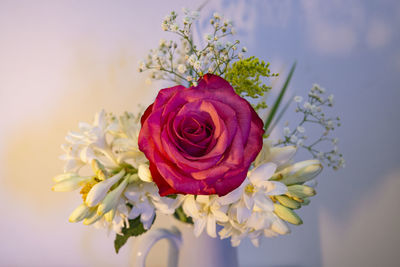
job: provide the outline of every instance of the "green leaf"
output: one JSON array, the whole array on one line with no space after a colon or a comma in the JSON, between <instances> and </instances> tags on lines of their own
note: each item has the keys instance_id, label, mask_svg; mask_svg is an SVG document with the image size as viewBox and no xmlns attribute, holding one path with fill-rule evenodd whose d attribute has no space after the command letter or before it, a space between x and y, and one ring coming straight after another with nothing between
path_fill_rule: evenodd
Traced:
<instances>
[{"instance_id":1,"label":"green leaf","mask_svg":"<svg viewBox=\"0 0 400 267\"><path fill-rule=\"evenodd\" d=\"M122 229L122 235L116 234L116 237L114 241L114 245L116 253L118 253L121 247L124 246L128 239L132 236L138 236L146 232L147 231L143 226L142 222L140 220L140 216L139 216L134 219L131 219L130 218L128 228L126 224ZM155 219L154 217L153 224Z\"/></svg>"},{"instance_id":2,"label":"green leaf","mask_svg":"<svg viewBox=\"0 0 400 267\"><path fill-rule=\"evenodd\" d=\"M191 217L186 215L184 211L183 210L182 206L180 206L180 207L176 209L173 215L175 218L185 223L192 224L193 224L193 221Z\"/></svg>"},{"instance_id":3,"label":"green leaf","mask_svg":"<svg viewBox=\"0 0 400 267\"><path fill-rule=\"evenodd\" d=\"M271 124L282 100L285 93L289 84L293 74L296 67L296 62L294 62L294 63L292 66L288 76L282 88L278 97L273 105L265 123L264 128L268 133L270 132L269 129L270 124Z\"/></svg>"}]
</instances>

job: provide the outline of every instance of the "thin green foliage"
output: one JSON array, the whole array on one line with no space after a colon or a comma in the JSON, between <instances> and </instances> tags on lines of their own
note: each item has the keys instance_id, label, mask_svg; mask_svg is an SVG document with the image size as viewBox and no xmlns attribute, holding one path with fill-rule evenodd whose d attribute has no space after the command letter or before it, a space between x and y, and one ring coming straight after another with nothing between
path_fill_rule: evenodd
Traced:
<instances>
[{"instance_id":1,"label":"thin green foliage","mask_svg":"<svg viewBox=\"0 0 400 267\"><path fill-rule=\"evenodd\" d=\"M269 112L268 116L264 125L264 129L265 129L267 133L270 133L270 126L281 103L284 95L285 94L293 74L296 67L296 63L295 61L291 68L287 78L280 92L278 97L274 103L272 107L270 112Z\"/></svg>"}]
</instances>

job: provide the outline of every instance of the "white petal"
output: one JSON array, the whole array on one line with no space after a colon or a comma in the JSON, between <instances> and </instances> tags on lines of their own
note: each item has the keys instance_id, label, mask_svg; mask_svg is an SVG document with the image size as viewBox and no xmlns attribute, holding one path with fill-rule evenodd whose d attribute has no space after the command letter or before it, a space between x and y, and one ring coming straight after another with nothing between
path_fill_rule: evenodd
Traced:
<instances>
[{"instance_id":1,"label":"white petal","mask_svg":"<svg viewBox=\"0 0 400 267\"><path fill-rule=\"evenodd\" d=\"M257 194L256 192L254 199L255 203L258 207L264 211L273 211L274 209L273 201L268 197L263 194L261 193L263 192L258 192Z\"/></svg>"},{"instance_id":2,"label":"white petal","mask_svg":"<svg viewBox=\"0 0 400 267\"><path fill-rule=\"evenodd\" d=\"M73 172L67 172L69 173L64 173L57 176L53 178L53 181L57 183L67 179L71 179L70 178L80 176L77 173Z\"/></svg>"},{"instance_id":3,"label":"white petal","mask_svg":"<svg viewBox=\"0 0 400 267\"><path fill-rule=\"evenodd\" d=\"M239 246L241 242L241 238L237 236L232 236L231 240L231 244L234 248L235 247Z\"/></svg>"},{"instance_id":4,"label":"white petal","mask_svg":"<svg viewBox=\"0 0 400 267\"><path fill-rule=\"evenodd\" d=\"M194 218L197 218L199 214L198 213L198 209L193 195L187 195L183 203L183 209L186 214Z\"/></svg>"},{"instance_id":5,"label":"white petal","mask_svg":"<svg viewBox=\"0 0 400 267\"><path fill-rule=\"evenodd\" d=\"M223 212L219 210L213 210L212 212L216 220L220 222L227 222L229 219L227 215Z\"/></svg>"},{"instance_id":6,"label":"white petal","mask_svg":"<svg viewBox=\"0 0 400 267\"><path fill-rule=\"evenodd\" d=\"M101 128L105 128L106 126L106 115L104 110L100 110L102 111L98 113L95 116L94 122L93 124L100 127Z\"/></svg>"},{"instance_id":7,"label":"white petal","mask_svg":"<svg viewBox=\"0 0 400 267\"><path fill-rule=\"evenodd\" d=\"M146 221L142 219L142 218L141 216L141 221L143 225L144 229L148 230L152 226L153 220L155 216L155 213L153 213L151 217L147 220Z\"/></svg>"},{"instance_id":8,"label":"white petal","mask_svg":"<svg viewBox=\"0 0 400 267\"><path fill-rule=\"evenodd\" d=\"M282 183L274 181L269 181L270 185L274 185L273 186L269 186L268 191L267 190L268 195L281 195L287 193L288 190L286 185Z\"/></svg>"},{"instance_id":9,"label":"white petal","mask_svg":"<svg viewBox=\"0 0 400 267\"><path fill-rule=\"evenodd\" d=\"M64 172L76 172L82 167L85 165L82 161L78 160L74 159L76 158L70 158L65 164L64 168Z\"/></svg>"},{"instance_id":10,"label":"white petal","mask_svg":"<svg viewBox=\"0 0 400 267\"><path fill-rule=\"evenodd\" d=\"M196 203L197 202L204 204L209 204L210 200L209 196L207 195L197 195L196 199Z\"/></svg>"},{"instance_id":11,"label":"white petal","mask_svg":"<svg viewBox=\"0 0 400 267\"><path fill-rule=\"evenodd\" d=\"M263 219L260 215L259 213L253 213L247 221L246 224L247 227L254 228L255 230L259 230L264 228L265 224Z\"/></svg>"},{"instance_id":12,"label":"white petal","mask_svg":"<svg viewBox=\"0 0 400 267\"><path fill-rule=\"evenodd\" d=\"M71 177L64 179L57 183L52 187L52 190L58 192L66 192L75 190L82 186L82 184L91 179L91 178L76 176L71 176Z\"/></svg>"},{"instance_id":13,"label":"white petal","mask_svg":"<svg viewBox=\"0 0 400 267\"><path fill-rule=\"evenodd\" d=\"M260 243L260 241L259 237L255 237L257 238L252 238L251 241L254 246L258 248Z\"/></svg>"},{"instance_id":14,"label":"white petal","mask_svg":"<svg viewBox=\"0 0 400 267\"><path fill-rule=\"evenodd\" d=\"M207 218L207 231L208 235L214 238L216 237L216 224L215 217L211 215L210 214Z\"/></svg>"},{"instance_id":15,"label":"white petal","mask_svg":"<svg viewBox=\"0 0 400 267\"><path fill-rule=\"evenodd\" d=\"M251 172L249 179L251 183L257 186L258 185L264 181L267 181L275 172L277 166L276 165L276 164L268 162L257 167L253 170Z\"/></svg>"},{"instance_id":16,"label":"white petal","mask_svg":"<svg viewBox=\"0 0 400 267\"><path fill-rule=\"evenodd\" d=\"M248 209L243 202L239 202L238 206L237 207L237 219L239 223L243 223L246 220L251 216L251 210Z\"/></svg>"},{"instance_id":17,"label":"white petal","mask_svg":"<svg viewBox=\"0 0 400 267\"><path fill-rule=\"evenodd\" d=\"M205 219L201 219L197 218L199 219L194 219L194 235L197 237L199 237L203 231L206 225L206 221Z\"/></svg>"},{"instance_id":18,"label":"white petal","mask_svg":"<svg viewBox=\"0 0 400 267\"><path fill-rule=\"evenodd\" d=\"M152 178L151 173L147 164L140 164L138 168L138 175L141 180L145 182L152 182Z\"/></svg>"},{"instance_id":19,"label":"white petal","mask_svg":"<svg viewBox=\"0 0 400 267\"><path fill-rule=\"evenodd\" d=\"M268 156L268 160L278 165L279 166L283 165L287 163L292 159L295 154L297 150L295 146L287 146L283 147L277 147L271 148L269 158Z\"/></svg>"},{"instance_id":20,"label":"white petal","mask_svg":"<svg viewBox=\"0 0 400 267\"><path fill-rule=\"evenodd\" d=\"M268 229L264 229L264 236L269 237L274 237L278 236L278 234L272 230Z\"/></svg>"},{"instance_id":21,"label":"white petal","mask_svg":"<svg viewBox=\"0 0 400 267\"><path fill-rule=\"evenodd\" d=\"M241 197L243 193L244 187L244 186L248 184L248 180L246 177L246 179L242 184L241 186L232 191L226 195L218 198L218 201L220 205L228 205L237 202Z\"/></svg>"},{"instance_id":22,"label":"white petal","mask_svg":"<svg viewBox=\"0 0 400 267\"><path fill-rule=\"evenodd\" d=\"M140 188L136 187L138 186L134 184L130 184L127 188L124 194L127 199L132 202L139 202L140 197L142 196L143 192L140 191Z\"/></svg>"},{"instance_id":23,"label":"white petal","mask_svg":"<svg viewBox=\"0 0 400 267\"><path fill-rule=\"evenodd\" d=\"M87 146L83 148L80 153L80 158L83 162L87 163L91 163L93 159L97 158L96 157L93 151L90 147Z\"/></svg>"},{"instance_id":24,"label":"white petal","mask_svg":"<svg viewBox=\"0 0 400 267\"><path fill-rule=\"evenodd\" d=\"M282 220L278 218L278 219L273 222L271 227L271 231L272 230L279 234L284 235L290 233L290 230L286 223Z\"/></svg>"},{"instance_id":25,"label":"white petal","mask_svg":"<svg viewBox=\"0 0 400 267\"><path fill-rule=\"evenodd\" d=\"M144 202L143 208L144 208L142 213L141 215L141 219L143 219L145 221L149 220L154 214L154 209L148 202Z\"/></svg>"},{"instance_id":26,"label":"white petal","mask_svg":"<svg viewBox=\"0 0 400 267\"><path fill-rule=\"evenodd\" d=\"M231 235L232 231L232 227L229 225L225 225L225 227L217 233L219 234L221 239L223 239L227 238Z\"/></svg>"},{"instance_id":27,"label":"white petal","mask_svg":"<svg viewBox=\"0 0 400 267\"><path fill-rule=\"evenodd\" d=\"M139 207L133 206L129 214L128 218L130 219L134 219L140 215L141 211L141 209L137 208Z\"/></svg>"},{"instance_id":28,"label":"white petal","mask_svg":"<svg viewBox=\"0 0 400 267\"><path fill-rule=\"evenodd\" d=\"M254 206L254 203L253 194L250 195L246 193L243 194L243 199L246 206L249 210L252 210Z\"/></svg>"}]
</instances>

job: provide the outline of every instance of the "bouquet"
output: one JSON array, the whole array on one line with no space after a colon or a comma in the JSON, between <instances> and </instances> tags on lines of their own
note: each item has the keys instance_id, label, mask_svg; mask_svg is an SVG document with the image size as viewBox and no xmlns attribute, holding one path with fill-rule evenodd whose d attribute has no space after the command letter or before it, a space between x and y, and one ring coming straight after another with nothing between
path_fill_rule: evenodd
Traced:
<instances>
[{"instance_id":1,"label":"bouquet","mask_svg":"<svg viewBox=\"0 0 400 267\"><path fill-rule=\"evenodd\" d=\"M157 213L170 215L183 222L193 225L194 234L198 236L203 232L214 238L230 238L232 246L238 246L243 238L249 238L254 245L258 247L261 238L289 234L289 225L299 225L303 222L295 210L310 203L310 197L315 195L316 177L322 170L324 165L337 169L344 166L344 160L337 148L337 139L329 135L340 123L340 118L328 116L325 109L333 106L333 95L327 95L324 88L314 84L306 97L296 96L280 108L296 65L292 67L277 97L270 107L266 103L268 93L272 89L271 80L278 79L278 74L272 73L268 64L254 56L246 57L247 49L237 40L232 40L235 30L231 21L216 13L210 19L208 26L209 32L202 38L194 38L195 27L199 22L199 12L184 9L182 21L173 11L161 23L162 30L175 34L175 40L161 40L158 47L152 50L144 61L139 64L139 72L150 72L150 79L168 82L174 86L159 90L154 102L139 114L125 113L119 116L103 111L96 114L93 123L80 123L78 131L68 133L63 149L65 162L64 173L55 177L53 191L81 190L82 202L70 215L69 221L110 229L116 233L115 244L116 253L125 244L129 237L141 235L151 228ZM295 127L284 126L281 138L272 138L270 134L294 100L300 120ZM304 149L310 152L310 159L299 161L293 160L297 149ZM308 124L313 125L312 135L316 138L307 138L306 129ZM221 226L218 234L216 224Z\"/></svg>"}]
</instances>

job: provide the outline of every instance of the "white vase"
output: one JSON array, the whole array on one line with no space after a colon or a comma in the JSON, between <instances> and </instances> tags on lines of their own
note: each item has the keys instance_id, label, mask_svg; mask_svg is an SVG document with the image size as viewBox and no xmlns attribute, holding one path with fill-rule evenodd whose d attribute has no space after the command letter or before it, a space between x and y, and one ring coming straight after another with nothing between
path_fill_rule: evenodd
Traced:
<instances>
[{"instance_id":1,"label":"white vase","mask_svg":"<svg viewBox=\"0 0 400 267\"><path fill-rule=\"evenodd\" d=\"M145 267L145 262L147 255L155 243L166 238L169 242L168 263L163 266L171 267L184 267L188 266L193 267L238 267L237 253L237 249L231 246L229 239L220 240L219 237L215 238L209 237L204 231L200 237L196 238L193 233L193 226L179 222L169 229L162 228L154 229L143 235L137 241L134 248L134 261L133 266L138 267Z\"/></svg>"}]
</instances>

